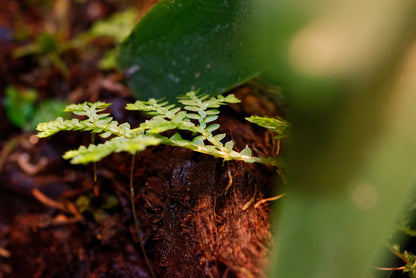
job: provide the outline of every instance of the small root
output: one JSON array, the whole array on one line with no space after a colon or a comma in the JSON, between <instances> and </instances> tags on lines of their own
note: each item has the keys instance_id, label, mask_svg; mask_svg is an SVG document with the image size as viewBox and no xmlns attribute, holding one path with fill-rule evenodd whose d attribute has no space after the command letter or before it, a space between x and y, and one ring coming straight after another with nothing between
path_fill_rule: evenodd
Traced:
<instances>
[{"instance_id":1,"label":"small root","mask_svg":"<svg viewBox=\"0 0 416 278\"><path fill-rule=\"evenodd\" d=\"M276 147L274 155L275 155L276 158L279 154L280 150L280 145L281 139L278 139L276 143Z\"/></svg>"},{"instance_id":2,"label":"small root","mask_svg":"<svg viewBox=\"0 0 416 278\"><path fill-rule=\"evenodd\" d=\"M243 211L247 210L254 202L257 192L257 185L255 188L255 191L251 198L242 208Z\"/></svg>"},{"instance_id":3,"label":"small root","mask_svg":"<svg viewBox=\"0 0 416 278\"><path fill-rule=\"evenodd\" d=\"M278 195L274 197L266 198L259 201L254 205L254 209L255 207L256 209L261 205L267 202L274 201L279 199L286 195L286 193L284 193L279 195Z\"/></svg>"},{"instance_id":4,"label":"small root","mask_svg":"<svg viewBox=\"0 0 416 278\"><path fill-rule=\"evenodd\" d=\"M232 186L233 180L231 172L229 169L229 164L226 165L228 165L228 169L227 173L228 175L229 181L225 189L225 191L224 195L226 195L230 187Z\"/></svg>"}]
</instances>

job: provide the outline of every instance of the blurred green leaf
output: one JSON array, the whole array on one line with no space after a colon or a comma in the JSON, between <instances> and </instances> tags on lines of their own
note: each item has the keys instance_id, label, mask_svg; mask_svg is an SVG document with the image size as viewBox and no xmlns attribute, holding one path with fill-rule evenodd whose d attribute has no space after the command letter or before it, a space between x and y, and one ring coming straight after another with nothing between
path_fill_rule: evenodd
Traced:
<instances>
[{"instance_id":1,"label":"blurred green leaf","mask_svg":"<svg viewBox=\"0 0 416 278\"><path fill-rule=\"evenodd\" d=\"M41 102L37 105L36 103L38 95L37 91L33 89L18 90L16 87L8 86L5 91L4 105L7 116L11 123L25 131L34 131L39 123L51 120L60 117L66 118L68 114L63 111L66 105L66 102L52 99L48 99Z\"/></svg>"},{"instance_id":2,"label":"blurred green leaf","mask_svg":"<svg viewBox=\"0 0 416 278\"><path fill-rule=\"evenodd\" d=\"M248 41L252 39L250 29L250 18L253 12L249 2L240 0L180 1L165 0L158 3L144 15L120 49L118 61L126 75L131 88L135 96L140 99L167 97L168 100L176 101L176 97L186 92L198 89L211 95L215 95L228 90L251 79L261 72L254 55L243 55L242 50Z\"/></svg>"},{"instance_id":3,"label":"blurred green leaf","mask_svg":"<svg viewBox=\"0 0 416 278\"><path fill-rule=\"evenodd\" d=\"M278 84L282 86L290 101L290 115L291 129L287 170L288 174L287 199L282 200L278 222L276 255L269 277L299 278L352 278L369 277L368 272L375 259L382 244L393 227L395 219L414 186L416 157L416 88L414 79L416 75L415 20L415 1L369 0L313 1L283 0L269 2L258 19L268 31L258 52L263 54L270 74Z\"/></svg>"},{"instance_id":4,"label":"blurred green leaf","mask_svg":"<svg viewBox=\"0 0 416 278\"><path fill-rule=\"evenodd\" d=\"M35 112L33 116L24 126L24 130L29 131L34 131L39 123L49 121L54 119L58 117L67 118L68 114L63 111L67 104L66 102L54 99L49 99L41 102L36 108Z\"/></svg>"},{"instance_id":5,"label":"blurred green leaf","mask_svg":"<svg viewBox=\"0 0 416 278\"><path fill-rule=\"evenodd\" d=\"M103 57L99 60L98 65L98 67L102 70L108 70L116 68L117 65L116 54L117 56L116 51L115 49L112 49L105 52Z\"/></svg>"},{"instance_id":6,"label":"blurred green leaf","mask_svg":"<svg viewBox=\"0 0 416 278\"><path fill-rule=\"evenodd\" d=\"M85 36L90 36L94 38L99 37L109 37L114 39L116 43L121 43L129 34L134 26L136 22L137 16L137 9L131 8L124 11L115 13L108 18L100 20L93 24L91 28L87 32L82 35Z\"/></svg>"},{"instance_id":7,"label":"blurred green leaf","mask_svg":"<svg viewBox=\"0 0 416 278\"><path fill-rule=\"evenodd\" d=\"M88 209L90 205L91 201L91 200L88 196L84 195L79 196L75 202L75 203L80 213L82 213Z\"/></svg>"},{"instance_id":8,"label":"blurred green leaf","mask_svg":"<svg viewBox=\"0 0 416 278\"><path fill-rule=\"evenodd\" d=\"M4 103L6 114L11 123L19 128L23 128L25 124L29 122L33 115L35 111L35 104L37 97L37 91L31 89L25 90L19 90L12 86L8 86L5 91Z\"/></svg>"},{"instance_id":9,"label":"blurred green leaf","mask_svg":"<svg viewBox=\"0 0 416 278\"><path fill-rule=\"evenodd\" d=\"M89 44L96 39L105 37L113 40L115 44L120 44L128 35L134 26L137 16L137 11L134 7L123 11L114 13L110 17L98 21L93 24L90 29L68 40L59 40L59 32L50 33L45 31L38 34L32 42L17 48L12 52L15 57L22 57L28 55L37 55L40 61L51 63L60 70L65 77L68 77L69 71L65 63L62 59L61 55L71 49L79 49L84 51ZM99 68L106 70L116 68L116 48L107 51L99 62Z\"/></svg>"}]
</instances>

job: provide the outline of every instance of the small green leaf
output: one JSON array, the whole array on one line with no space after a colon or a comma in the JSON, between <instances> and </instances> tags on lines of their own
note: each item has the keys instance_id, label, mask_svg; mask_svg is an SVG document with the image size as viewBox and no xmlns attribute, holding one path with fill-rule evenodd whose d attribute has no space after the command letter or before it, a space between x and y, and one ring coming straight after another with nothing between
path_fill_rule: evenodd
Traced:
<instances>
[{"instance_id":1,"label":"small green leaf","mask_svg":"<svg viewBox=\"0 0 416 278\"><path fill-rule=\"evenodd\" d=\"M183 140L180 134L179 133L175 133L174 135L170 137L170 140L175 141L179 141Z\"/></svg>"},{"instance_id":2,"label":"small green leaf","mask_svg":"<svg viewBox=\"0 0 416 278\"><path fill-rule=\"evenodd\" d=\"M225 138L226 134L219 134L214 136L215 140L220 141Z\"/></svg>"},{"instance_id":3,"label":"small green leaf","mask_svg":"<svg viewBox=\"0 0 416 278\"><path fill-rule=\"evenodd\" d=\"M100 137L105 138L107 138L113 134L110 132L106 132L101 134L100 133Z\"/></svg>"},{"instance_id":4,"label":"small green leaf","mask_svg":"<svg viewBox=\"0 0 416 278\"><path fill-rule=\"evenodd\" d=\"M182 111L181 111L176 114L175 115L173 119L173 120L178 121L182 121L186 116L187 115L186 112Z\"/></svg>"},{"instance_id":5,"label":"small green leaf","mask_svg":"<svg viewBox=\"0 0 416 278\"><path fill-rule=\"evenodd\" d=\"M218 118L218 115L211 115L205 118L205 122L208 123L214 121Z\"/></svg>"},{"instance_id":6,"label":"small green leaf","mask_svg":"<svg viewBox=\"0 0 416 278\"><path fill-rule=\"evenodd\" d=\"M124 151L133 154L143 150L148 146L152 146L157 145L162 141L159 139L151 136L145 135L141 135L137 137L132 139L120 138L115 138L114 143L116 148L115 152L120 152Z\"/></svg>"},{"instance_id":7,"label":"small green leaf","mask_svg":"<svg viewBox=\"0 0 416 278\"><path fill-rule=\"evenodd\" d=\"M251 158L252 154L252 150L248 147L245 148L239 153L243 156L250 156Z\"/></svg>"},{"instance_id":8,"label":"small green leaf","mask_svg":"<svg viewBox=\"0 0 416 278\"><path fill-rule=\"evenodd\" d=\"M231 140L227 142L226 142L224 146L227 150L231 151L233 148L233 141Z\"/></svg>"},{"instance_id":9,"label":"small green leaf","mask_svg":"<svg viewBox=\"0 0 416 278\"><path fill-rule=\"evenodd\" d=\"M204 144L203 140L199 139L195 140L195 139L191 142L195 145L200 146L204 146Z\"/></svg>"},{"instance_id":10,"label":"small green leaf","mask_svg":"<svg viewBox=\"0 0 416 278\"><path fill-rule=\"evenodd\" d=\"M231 151L230 154L231 157L235 159L237 159L241 157L240 153L239 153L235 151Z\"/></svg>"},{"instance_id":11,"label":"small green leaf","mask_svg":"<svg viewBox=\"0 0 416 278\"><path fill-rule=\"evenodd\" d=\"M189 119L194 119L198 120L200 117L198 114L188 113L187 116Z\"/></svg>"},{"instance_id":12,"label":"small green leaf","mask_svg":"<svg viewBox=\"0 0 416 278\"><path fill-rule=\"evenodd\" d=\"M210 133L214 131L220 127L220 125L218 124L213 124L209 126L206 128L206 131L210 132Z\"/></svg>"},{"instance_id":13,"label":"small green leaf","mask_svg":"<svg viewBox=\"0 0 416 278\"><path fill-rule=\"evenodd\" d=\"M196 104L194 100L191 100L187 99L186 95L184 98L186 99L184 99L178 98L178 102L183 103L181 104L186 105L185 108L186 110L186 106L194 106Z\"/></svg>"},{"instance_id":14,"label":"small green leaf","mask_svg":"<svg viewBox=\"0 0 416 278\"><path fill-rule=\"evenodd\" d=\"M177 126L177 124L172 122L166 121L154 121L150 122L147 122L152 124L149 126L148 132L158 134L166 131L169 130L175 129Z\"/></svg>"},{"instance_id":15,"label":"small green leaf","mask_svg":"<svg viewBox=\"0 0 416 278\"><path fill-rule=\"evenodd\" d=\"M192 142L199 141L204 141L205 139L205 137L201 135L196 137L195 137Z\"/></svg>"},{"instance_id":16,"label":"small green leaf","mask_svg":"<svg viewBox=\"0 0 416 278\"><path fill-rule=\"evenodd\" d=\"M211 110L207 110L206 113L208 115L215 115L220 113L220 111L216 109L209 109Z\"/></svg>"},{"instance_id":17,"label":"small green leaf","mask_svg":"<svg viewBox=\"0 0 416 278\"><path fill-rule=\"evenodd\" d=\"M185 106L184 109L190 111L194 111L195 112L199 111L200 108L195 106Z\"/></svg>"},{"instance_id":18,"label":"small green leaf","mask_svg":"<svg viewBox=\"0 0 416 278\"><path fill-rule=\"evenodd\" d=\"M237 98L236 98L234 94L229 94L231 95L227 95L224 100L225 102L230 103L240 103L241 101Z\"/></svg>"},{"instance_id":19,"label":"small green leaf","mask_svg":"<svg viewBox=\"0 0 416 278\"><path fill-rule=\"evenodd\" d=\"M98 126L104 126L111 122L112 120L112 118L110 117L106 118L104 118L97 121L94 123Z\"/></svg>"}]
</instances>

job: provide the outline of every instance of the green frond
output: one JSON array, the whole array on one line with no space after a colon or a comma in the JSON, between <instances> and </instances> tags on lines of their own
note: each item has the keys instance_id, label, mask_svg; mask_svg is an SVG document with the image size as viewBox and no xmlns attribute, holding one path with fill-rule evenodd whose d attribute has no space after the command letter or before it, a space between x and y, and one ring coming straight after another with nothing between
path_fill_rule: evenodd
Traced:
<instances>
[{"instance_id":1,"label":"green frond","mask_svg":"<svg viewBox=\"0 0 416 278\"><path fill-rule=\"evenodd\" d=\"M140 125L140 129L146 130L148 134L149 133L152 133L159 134L169 130L172 130L177 128L177 124L174 122L165 119L161 117L155 117L146 121Z\"/></svg>"},{"instance_id":2,"label":"green frond","mask_svg":"<svg viewBox=\"0 0 416 278\"><path fill-rule=\"evenodd\" d=\"M71 163L76 164L87 164L91 162L96 162L107 156L113 152L114 152L115 148L114 144L110 141L108 141L103 144L99 144L97 145L91 144L87 147L81 146L76 150L67 151L62 158L67 159L71 159Z\"/></svg>"},{"instance_id":3,"label":"green frond","mask_svg":"<svg viewBox=\"0 0 416 278\"><path fill-rule=\"evenodd\" d=\"M139 152L143 150L147 147L157 145L161 143L160 139L150 136L141 135L131 139L122 137L116 137L109 140L102 144L95 145L91 143L88 147L82 146L76 150L72 150L65 153L63 157L65 159L71 159L71 163L76 164L86 164L92 162L96 162L109 155L112 153L124 152L128 152L132 154Z\"/></svg>"},{"instance_id":4,"label":"green frond","mask_svg":"<svg viewBox=\"0 0 416 278\"><path fill-rule=\"evenodd\" d=\"M184 109L189 109L202 108L202 110L206 110L209 108L217 108L222 105L225 105L231 103L237 103L241 101L234 96L236 95L231 94L226 97L225 97L221 95L215 97L215 96L208 99L208 95L197 95L197 92L193 91L191 91L186 94L186 95L178 97L178 101L184 105L186 105Z\"/></svg>"},{"instance_id":5,"label":"green frond","mask_svg":"<svg viewBox=\"0 0 416 278\"><path fill-rule=\"evenodd\" d=\"M170 104L167 101L163 102L163 99L161 100L150 99L149 101L139 101L139 100L132 104L128 104L127 103L126 110L135 110L147 112L149 115L158 116L162 116L171 119L175 117L176 113L180 111L180 108L176 107L174 104Z\"/></svg>"},{"instance_id":6,"label":"green frond","mask_svg":"<svg viewBox=\"0 0 416 278\"><path fill-rule=\"evenodd\" d=\"M107 108L112 104L101 102L97 102L93 103L87 102L83 102L85 103L76 104L72 104L67 106L64 110L66 112L74 112L72 113L79 112L86 112L92 109L93 109L98 112L104 111Z\"/></svg>"},{"instance_id":7,"label":"green frond","mask_svg":"<svg viewBox=\"0 0 416 278\"><path fill-rule=\"evenodd\" d=\"M102 102L93 103L85 102L80 104L72 104L67 106L64 111L73 113L87 118L83 120L76 119L66 120L62 118L57 118L56 120L44 123L41 123L36 127L39 132L37 136L41 138L53 135L60 131L89 131L92 133L98 133L101 137L106 138L112 135L118 136L131 137L133 136L129 124L125 123L119 125L117 121L114 121L112 117L109 117L109 113L100 113L108 108L111 104Z\"/></svg>"},{"instance_id":8,"label":"green frond","mask_svg":"<svg viewBox=\"0 0 416 278\"><path fill-rule=\"evenodd\" d=\"M275 137L276 139L280 138L283 138L288 136L288 131L289 123L278 117L276 118L263 117L257 116L251 116L245 119L250 122L258 125L267 129L277 134Z\"/></svg>"},{"instance_id":9,"label":"green frond","mask_svg":"<svg viewBox=\"0 0 416 278\"><path fill-rule=\"evenodd\" d=\"M161 139L152 136L146 135L140 135L138 136L130 139L121 137L114 138L113 142L116 146L115 152L128 152L131 154L133 154L144 150L146 147L151 146L159 145L161 143Z\"/></svg>"},{"instance_id":10,"label":"green frond","mask_svg":"<svg viewBox=\"0 0 416 278\"><path fill-rule=\"evenodd\" d=\"M103 138L110 138L105 143L96 145L92 144L87 147L83 146L76 150L68 151L63 157L76 164L84 164L97 161L114 152L128 152L132 154L144 150L147 146L163 144L187 148L197 152L207 154L227 160L240 160L251 163L256 162L279 166L277 159L254 157L251 149L247 147L240 152L234 151L234 143L230 140L224 143L225 134L215 134L221 125L212 122L217 120L219 112L217 108L223 105L240 102L234 95L212 97L192 91L177 99L184 107L180 107L163 100L150 99L146 101L137 101L126 106L126 110L134 110L143 111L153 117L132 130L129 123L118 124L109 114L103 112L111 105L103 102L74 104L67 106L65 110L81 117L80 119L65 120L61 118L49 122L38 124L38 137L47 137L64 130L87 131L98 134ZM256 117L249 120L256 121L282 136L288 124L282 120ZM192 133L193 139L189 140L183 139L178 132L169 138L162 134L171 130L186 131Z\"/></svg>"},{"instance_id":11,"label":"green frond","mask_svg":"<svg viewBox=\"0 0 416 278\"><path fill-rule=\"evenodd\" d=\"M61 117L59 117L53 121L38 124L37 128L36 129L40 132L36 135L40 138L43 138L48 137L57 133L61 131L82 130L86 130L89 131L93 128L92 127L84 124L77 119L67 120L65 120Z\"/></svg>"}]
</instances>

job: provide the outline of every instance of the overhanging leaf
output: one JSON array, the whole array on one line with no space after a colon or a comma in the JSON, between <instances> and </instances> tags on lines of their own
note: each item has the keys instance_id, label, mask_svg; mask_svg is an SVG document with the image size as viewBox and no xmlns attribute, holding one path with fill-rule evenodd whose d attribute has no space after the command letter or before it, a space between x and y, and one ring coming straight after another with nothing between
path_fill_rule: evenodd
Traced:
<instances>
[{"instance_id":1,"label":"overhanging leaf","mask_svg":"<svg viewBox=\"0 0 416 278\"><path fill-rule=\"evenodd\" d=\"M219 94L245 82L258 74L260 70L254 55L249 55L243 51L248 41L252 40L249 24L253 10L250 6L250 1L236 0L216 0L204 1L192 0L180 1L164 0L155 5L141 20L121 46L118 58L120 67L125 73L131 88L135 96L140 99L167 97L168 100L176 101L176 97L189 91L199 89L203 92L212 95Z\"/></svg>"}]
</instances>

